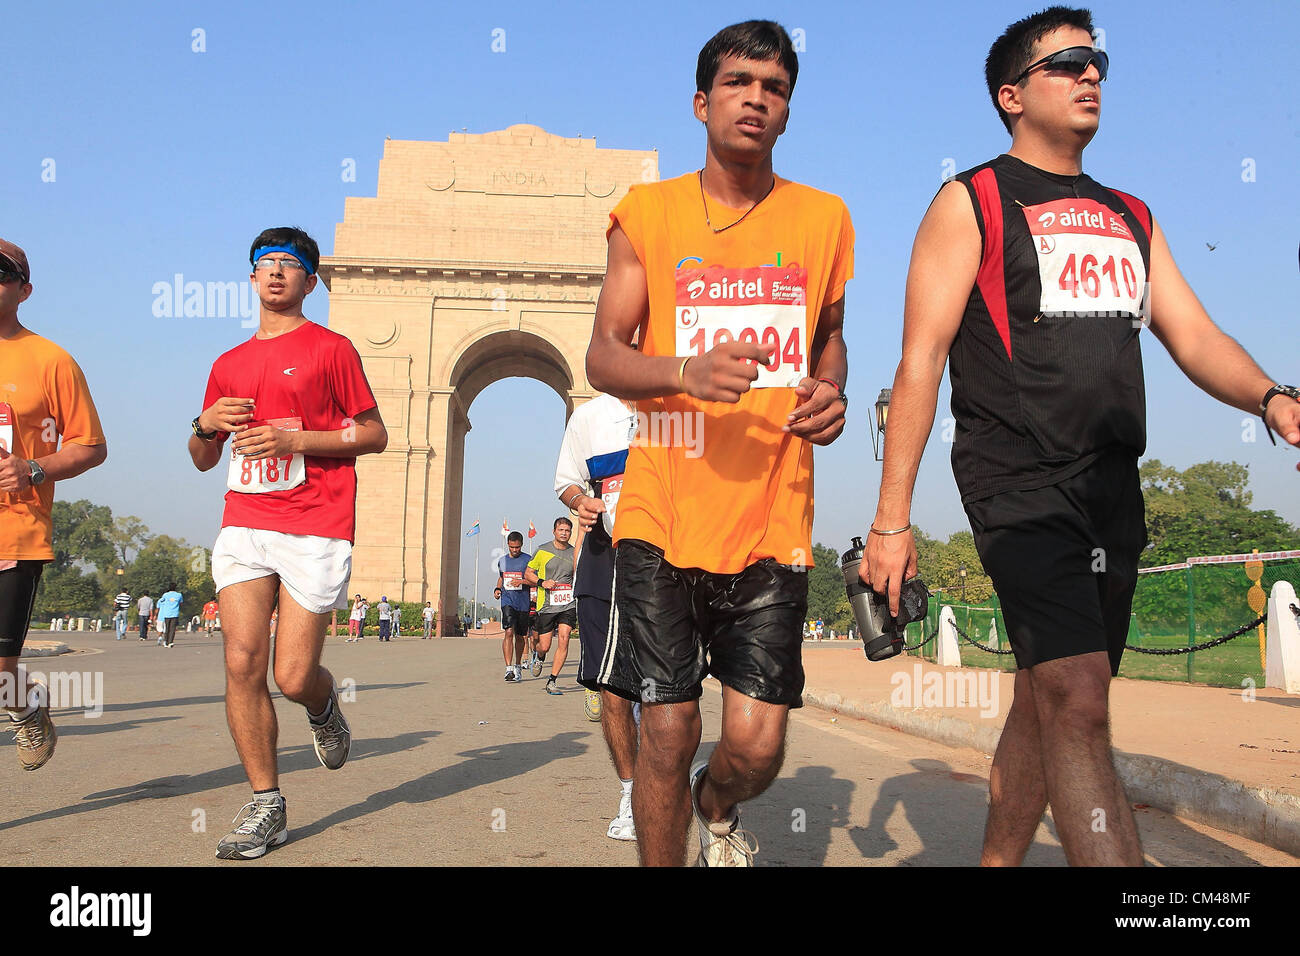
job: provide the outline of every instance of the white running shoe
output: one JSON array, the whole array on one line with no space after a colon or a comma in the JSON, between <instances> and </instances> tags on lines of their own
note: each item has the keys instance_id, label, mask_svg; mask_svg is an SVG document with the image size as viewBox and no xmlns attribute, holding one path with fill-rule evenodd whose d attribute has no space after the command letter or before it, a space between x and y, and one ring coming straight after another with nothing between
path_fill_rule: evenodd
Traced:
<instances>
[{"instance_id":1,"label":"white running shoe","mask_svg":"<svg viewBox=\"0 0 1300 956\"><path fill-rule=\"evenodd\" d=\"M631 793L623 793L620 799L618 814L611 822L608 827L607 836L613 839L623 841L636 841L635 827L631 805Z\"/></svg>"},{"instance_id":2,"label":"white running shoe","mask_svg":"<svg viewBox=\"0 0 1300 956\"><path fill-rule=\"evenodd\" d=\"M695 865L699 867L752 867L754 854L759 850L758 843L751 833L740 828L740 816L737 808L731 820L717 823L707 820L701 812L697 799L699 786L707 770L708 763L704 761L693 765L690 776L690 791L700 845L700 854Z\"/></svg>"}]
</instances>

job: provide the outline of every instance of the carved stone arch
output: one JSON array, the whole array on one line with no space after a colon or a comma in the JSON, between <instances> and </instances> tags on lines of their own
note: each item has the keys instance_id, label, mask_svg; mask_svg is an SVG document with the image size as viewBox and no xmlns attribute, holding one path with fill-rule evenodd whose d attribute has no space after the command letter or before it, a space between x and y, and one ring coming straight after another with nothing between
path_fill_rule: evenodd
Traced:
<instances>
[{"instance_id":1,"label":"carved stone arch","mask_svg":"<svg viewBox=\"0 0 1300 956\"><path fill-rule=\"evenodd\" d=\"M465 542L461 511L465 439L471 403L488 385L507 377L527 377L543 382L563 398L567 415L593 394L585 378L585 355L604 268L607 217L633 183L645 182L647 168L658 178L655 151L598 149L594 139L558 137L536 127L522 125L486 134L452 133L446 142L385 141L376 197L349 197L335 235L334 255L322 257L320 273L330 293L330 326L356 344L390 436L387 450L358 460L357 527L350 594L387 594L408 601L432 601L439 610L439 630L456 615L461 547Z\"/></svg>"}]
</instances>

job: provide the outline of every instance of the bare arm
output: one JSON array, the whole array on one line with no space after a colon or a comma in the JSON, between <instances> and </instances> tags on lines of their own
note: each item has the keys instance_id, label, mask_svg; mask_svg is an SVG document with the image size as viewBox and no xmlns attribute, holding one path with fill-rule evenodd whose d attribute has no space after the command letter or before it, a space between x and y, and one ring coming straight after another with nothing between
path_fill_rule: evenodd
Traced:
<instances>
[{"instance_id":1,"label":"bare arm","mask_svg":"<svg viewBox=\"0 0 1300 956\"><path fill-rule=\"evenodd\" d=\"M973 208L963 184L953 182L940 191L922 221L914 243L906 288L902 357L895 375L888 419L880 495L873 526L884 532L909 525L913 488L924 448L933 424L938 392L947 359L979 268L981 240ZM916 573L916 545L911 531L891 536L870 535L860 573L863 581L889 596L891 613L896 613L902 581Z\"/></svg>"},{"instance_id":2,"label":"bare arm","mask_svg":"<svg viewBox=\"0 0 1300 956\"><path fill-rule=\"evenodd\" d=\"M630 346L636 330L649 312L647 275L624 231L616 224L609 236L607 270L597 306L593 332L586 359L587 379L594 389L622 398L639 399L686 393L703 400L736 403L759 375L753 361L768 361L774 346L732 342L716 346L702 356L691 357L684 367L679 357L645 355Z\"/></svg>"},{"instance_id":3,"label":"bare arm","mask_svg":"<svg viewBox=\"0 0 1300 956\"><path fill-rule=\"evenodd\" d=\"M52 454L34 459L45 473L48 482L75 477L105 461L107 456L107 444L85 445L69 442ZM27 459L12 455L0 449L0 491L18 493L30 487L30 467Z\"/></svg>"},{"instance_id":4,"label":"bare arm","mask_svg":"<svg viewBox=\"0 0 1300 956\"><path fill-rule=\"evenodd\" d=\"M1151 329L1191 381L1219 401L1252 414L1259 414L1259 404L1265 393L1279 380L1268 377L1239 344L1215 325L1178 269L1159 224L1152 222L1150 296ZM1268 424L1292 444L1300 445L1300 404L1281 395L1271 400L1267 413Z\"/></svg>"}]
</instances>

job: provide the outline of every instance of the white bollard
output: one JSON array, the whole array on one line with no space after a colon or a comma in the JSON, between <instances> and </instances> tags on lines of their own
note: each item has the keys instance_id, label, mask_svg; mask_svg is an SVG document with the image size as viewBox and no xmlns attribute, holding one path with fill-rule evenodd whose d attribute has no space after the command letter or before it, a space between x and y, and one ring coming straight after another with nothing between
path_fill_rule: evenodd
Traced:
<instances>
[{"instance_id":1,"label":"white bollard","mask_svg":"<svg viewBox=\"0 0 1300 956\"><path fill-rule=\"evenodd\" d=\"M939 615L936 664L947 666L961 666L961 661L956 629L955 616L950 606L944 605Z\"/></svg>"},{"instance_id":2,"label":"white bollard","mask_svg":"<svg viewBox=\"0 0 1300 956\"><path fill-rule=\"evenodd\" d=\"M1266 635L1266 664L1265 687L1281 689L1290 694L1300 694L1300 624L1295 613L1290 609L1292 605L1300 606L1295 590L1289 582L1283 580L1275 583L1270 594Z\"/></svg>"}]
</instances>

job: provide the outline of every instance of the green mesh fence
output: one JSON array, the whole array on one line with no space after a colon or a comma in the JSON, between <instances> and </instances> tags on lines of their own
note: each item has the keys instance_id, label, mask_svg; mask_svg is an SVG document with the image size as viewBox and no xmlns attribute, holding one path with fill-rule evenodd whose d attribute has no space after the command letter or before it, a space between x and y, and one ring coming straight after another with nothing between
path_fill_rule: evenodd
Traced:
<instances>
[{"instance_id":1,"label":"green mesh fence","mask_svg":"<svg viewBox=\"0 0 1300 956\"><path fill-rule=\"evenodd\" d=\"M1266 611L1253 608L1250 593L1258 576L1257 606L1263 608L1274 583L1285 579L1300 591L1300 558L1242 563L1194 563L1187 567L1141 574L1136 589L1127 642L1131 648L1179 648L1203 643L1245 626ZM1241 687L1248 677L1261 687L1265 684L1261 627L1216 647L1190 653L1165 656L1126 651L1120 670L1120 677L1193 682L1216 686ZM997 596L979 605L965 605L947 593L931 596L926 620L907 626L907 644L914 645L936 633L940 608L951 605L958 626L975 641L1003 650L1010 649ZM1013 655L993 655L959 640L962 665L1012 671L1016 668ZM937 637L909 654L933 661L937 653Z\"/></svg>"}]
</instances>

